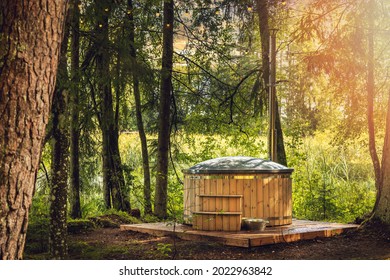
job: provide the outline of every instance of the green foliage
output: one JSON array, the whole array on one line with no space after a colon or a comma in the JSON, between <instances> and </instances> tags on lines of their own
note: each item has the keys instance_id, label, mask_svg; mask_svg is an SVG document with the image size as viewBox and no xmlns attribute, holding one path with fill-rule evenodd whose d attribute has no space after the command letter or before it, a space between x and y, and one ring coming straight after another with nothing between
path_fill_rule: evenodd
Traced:
<instances>
[{"instance_id":1,"label":"green foliage","mask_svg":"<svg viewBox=\"0 0 390 280\"><path fill-rule=\"evenodd\" d=\"M295 146L289 159L294 170L293 177L293 213L295 217L314 220L323 220L345 222L351 222L372 210L375 199L375 190L370 159L365 147L360 146L356 143L352 143L344 146L333 146L329 144L329 134L322 134L315 137L309 137L302 141L299 146Z\"/></svg>"},{"instance_id":2,"label":"green foliage","mask_svg":"<svg viewBox=\"0 0 390 280\"><path fill-rule=\"evenodd\" d=\"M25 249L26 253L31 253L35 254L48 252L49 236L49 227L50 223L49 216L49 209L50 203L49 194L50 192L48 179L51 179L45 176L49 174L47 174L42 170L38 175L36 186L36 192L33 198L32 206L31 206L29 214L29 223L26 238L26 247ZM43 158L45 161L45 156Z\"/></svg>"},{"instance_id":3,"label":"green foliage","mask_svg":"<svg viewBox=\"0 0 390 280\"><path fill-rule=\"evenodd\" d=\"M47 253L49 249L49 228L50 222L48 217L44 216L37 217L32 214L33 219L29 223L26 239L26 243L25 252L28 254L34 254Z\"/></svg>"},{"instance_id":4,"label":"green foliage","mask_svg":"<svg viewBox=\"0 0 390 280\"><path fill-rule=\"evenodd\" d=\"M271 25L278 27L278 95L287 148L289 166L294 168L293 179L294 216L299 218L344 221L351 221L371 210L374 199L373 174L366 146L365 128L362 124L365 118L365 51L366 37L364 7L340 0L291 3L273 1ZM183 175L181 170L208 159L225 156L240 155L266 158L267 117L261 114L265 112L267 85L261 85L261 53L257 13L247 11L247 2L234 0L224 1L195 1L184 0L175 2L176 16L175 31L185 47L174 51L173 97L168 196L169 219L180 221L183 209ZM126 2L110 2L110 41L105 50L111 53L110 72L106 75L112 79L112 87L121 89L119 99L113 101L119 110L120 151L126 184L126 191L133 207L143 210L143 172L141 152L135 121L131 74L135 69L139 76L144 125L148 134L152 188L155 184L156 148L158 114L159 70L161 66L161 14L156 17L156 12L161 10L161 0L134 1L135 46L137 50L137 65L133 65L129 53L127 11ZM102 186L101 136L98 119L101 97L97 93L96 78L94 50L98 32L97 21L105 7L96 12L95 3L86 1L81 4L81 30L80 57L84 68L80 76L80 127L81 203L83 218L111 215L117 215L131 223L136 221L129 218L126 213L107 212L103 201ZM383 119L387 95L381 90L389 87L388 68L389 55L385 33L377 31L376 38L378 93L376 100L376 118L378 131L383 134ZM49 201L48 178L42 168L38 175L37 189L30 215L31 228L47 220ZM383 4L383 14L378 14L376 23L386 29L388 25L388 4ZM46 167L50 167L50 145L45 145L42 161ZM157 221L153 216L145 216L144 221ZM182 17L187 9L191 14L190 18Z\"/></svg>"},{"instance_id":5,"label":"green foliage","mask_svg":"<svg viewBox=\"0 0 390 280\"><path fill-rule=\"evenodd\" d=\"M166 243L158 243L157 246L157 250L159 253L159 255L165 258L168 258L172 252L172 244Z\"/></svg>"},{"instance_id":6,"label":"green foliage","mask_svg":"<svg viewBox=\"0 0 390 280\"><path fill-rule=\"evenodd\" d=\"M293 209L295 217L306 219L350 222L370 211L373 205L375 197L375 191L370 158L364 142L358 141L347 142L344 146L336 146L332 141L334 135L327 132L304 138L297 136L287 138L287 148L289 167L294 168L293 177ZM256 136L249 137L242 133L229 137L218 135L189 134L181 132L175 134L172 139L171 150L172 161L170 163L168 194L168 208L171 219L180 221L183 209L183 177L182 170L202 161L212 158L225 156L242 155L266 157L266 140L262 137ZM124 158L132 163L134 170L134 179L135 185L139 184L139 190L132 190L141 200L142 194L142 166L137 136L122 137L122 145L127 147L126 153L133 156ZM148 223L157 221L152 215L144 218Z\"/></svg>"}]
</instances>

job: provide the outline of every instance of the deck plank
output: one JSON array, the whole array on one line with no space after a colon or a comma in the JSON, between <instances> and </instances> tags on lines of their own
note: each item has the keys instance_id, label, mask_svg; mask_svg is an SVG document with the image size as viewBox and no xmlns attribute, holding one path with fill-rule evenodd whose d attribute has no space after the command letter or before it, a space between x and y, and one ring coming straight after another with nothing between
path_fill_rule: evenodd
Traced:
<instances>
[{"instance_id":1,"label":"deck plank","mask_svg":"<svg viewBox=\"0 0 390 280\"><path fill-rule=\"evenodd\" d=\"M330 237L341 234L347 230L351 230L355 229L359 226L355 224L347 224L320 222L301 220L293 220L293 224L286 226L268 227L263 231L242 231L236 232L210 231L194 230L191 226L180 224L173 225L172 223L152 223L142 224L120 225L120 231L133 231L150 234L156 236L171 236L173 235L185 240L203 241L216 242L225 245L241 247L254 247L279 243L287 243L302 240L308 240L323 237Z\"/></svg>"}]
</instances>

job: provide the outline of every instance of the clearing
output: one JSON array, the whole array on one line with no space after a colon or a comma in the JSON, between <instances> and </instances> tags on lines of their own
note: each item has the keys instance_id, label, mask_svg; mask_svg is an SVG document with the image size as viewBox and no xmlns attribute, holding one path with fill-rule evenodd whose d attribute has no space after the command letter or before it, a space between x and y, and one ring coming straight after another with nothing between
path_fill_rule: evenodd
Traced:
<instances>
[{"instance_id":1,"label":"clearing","mask_svg":"<svg viewBox=\"0 0 390 280\"><path fill-rule=\"evenodd\" d=\"M68 238L69 248L69 259L105 260L126 259L149 260L172 259L202 260L221 259L253 259L276 260L337 260L342 259L351 260L355 259L372 260L390 259L390 230L375 222L371 222L360 228L331 238L320 238L290 243L281 243L252 248L244 248L225 246L211 242L187 241L172 237L157 237L142 233L130 231L120 231L119 226L121 222L114 217L110 217L113 222L98 227L81 230L70 233ZM47 249L41 241L29 239L26 248L25 259L48 259Z\"/></svg>"}]
</instances>

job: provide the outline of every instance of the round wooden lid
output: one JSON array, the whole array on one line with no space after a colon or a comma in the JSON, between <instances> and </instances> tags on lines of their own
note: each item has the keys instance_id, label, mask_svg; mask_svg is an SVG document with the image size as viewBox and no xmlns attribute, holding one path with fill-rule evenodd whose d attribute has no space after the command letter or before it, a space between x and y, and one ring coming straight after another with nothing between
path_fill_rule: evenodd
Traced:
<instances>
[{"instance_id":1,"label":"round wooden lid","mask_svg":"<svg viewBox=\"0 0 390 280\"><path fill-rule=\"evenodd\" d=\"M240 173L292 173L294 169L288 168L278 163L272 161L259 158L250 157L242 156L231 156L229 157L223 157L207 160L203 162L197 164L187 169L183 169L183 173L188 174L199 174Z\"/></svg>"}]
</instances>

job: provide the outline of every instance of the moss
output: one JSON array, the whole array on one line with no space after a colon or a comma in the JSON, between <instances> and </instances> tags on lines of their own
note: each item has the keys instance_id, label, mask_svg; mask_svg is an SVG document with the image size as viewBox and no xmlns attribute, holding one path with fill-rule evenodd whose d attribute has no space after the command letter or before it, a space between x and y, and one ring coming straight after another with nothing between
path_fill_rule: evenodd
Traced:
<instances>
[{"instance_id":1,"label":"moss","mask_svg":"<svg viewBox=\"0 0 390 280\"><path fill-rule=\"evenodd\" d=\"M117 222L112 220L108 217L94 217L89 219L94 222L98 227L107 228L119 228L120 224L120 223Z\"/></svg>"},{"instance_id":2,"label":"moss","mask_svg":"<svg viewBox=\"0 0 390 280\"><path fill-rule=\"evenodd\" d=\"M97 247L89 245L87 242L79 241L77 242L76 242L68 244L68 254L74 256L80 256L75 258L77 259L85 256L87 258L88 254L89 255L97 249Z\"/></svg>"},{"instance_id":3,"label":"moss","mask_svg":"<svg viewBox=\"0 0 390 280\"><path fill-rule=\"evenodd\" d=\"M106 259L115 259L119 256L123 257L123 259L129 258L129 252L127 248L122 246L98 246L81 241L69 244L69 255L76 256L75 259L99 260Z\"/></svg>"},{"instance_id":4,"label":"moss","mask_svg":"<svg viewBox=\"0 0 390 280\"><path fill-rule=\"evenodd\" d=\"M50 259L50 254L48 252L42 253L33 253L35 252L25 250L23 257L24 260L46 260Z\"/></svg>"},{"instance_id":5,"label":"moss","mask_svg":"<svg viewBox=\"0 0 390 280\"><path fill-rule=\"evenodd\" d=\"M79 219L75 220L69 220L67 224L68 228L68 233L78 233L87 232L93 230L96 226L96 225L92 220L88 219Z\"/></svg>"},{"instance_id":6,"label":"moss","mask_svg":"<svg viewBox=\"0 0 390 280\"><path fill-rule=\"evenodd\" d=\"M151 223L160 222L160 219L157 217L153 215L147 215L143 217L143 221L145 221L147 223Z\"/></svg>"},{"instance_id":7,"label":"moss","mask_svg":"<svg viewBox=\"0 0 390 280\"><path fill-rule=\"evenodd\" d=\"M42 218L40 219L35 219L30 221L28 228L26 239L25 254L37 254L44 253L48 252L49 246L49 218Z\"/></svg>"},{"instance_id":8,"label":"moss","mask_svg":"<svg viewBox=\"0 0 390 280\"><path fill-rule=\"evenodd\" d=\"M119 211L114 209L110 209L105 212L104 215L98 217L101 218L108 219L118 224L118 225L123 224L134 224L141 223L141 221L137 218L132 216L128 213L123 211Z\"/></svg>"}]
</instances>

